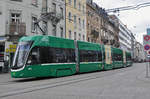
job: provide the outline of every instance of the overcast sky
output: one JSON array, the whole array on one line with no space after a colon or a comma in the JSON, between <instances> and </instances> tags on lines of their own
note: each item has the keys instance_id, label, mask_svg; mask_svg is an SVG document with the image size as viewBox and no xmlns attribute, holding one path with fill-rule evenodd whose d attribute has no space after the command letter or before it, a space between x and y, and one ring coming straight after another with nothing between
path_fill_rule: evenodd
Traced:
<instances>
[{"instance_id":1,"label":"overcast sky","mask_svg":"<svg viewBox=\"0 0 150 99\"><path fill-rule=\"evenodd\" d=\"M140 10L135 10L121 11L118 13L116 13L116 14L122 22L126 25L127 25L127 27L137 36L135 36L137 40L138 41L142 43L143 41L143 34L146 34L146 29L149 28L150 28L150 6L146 7L145 7L138 9ZM150 0L92 0L95 2L101 7L105 8L106 9L116 8L119 7L130 6L139 4L147 2L150 2Z\"/></svg>"}]
</instances>

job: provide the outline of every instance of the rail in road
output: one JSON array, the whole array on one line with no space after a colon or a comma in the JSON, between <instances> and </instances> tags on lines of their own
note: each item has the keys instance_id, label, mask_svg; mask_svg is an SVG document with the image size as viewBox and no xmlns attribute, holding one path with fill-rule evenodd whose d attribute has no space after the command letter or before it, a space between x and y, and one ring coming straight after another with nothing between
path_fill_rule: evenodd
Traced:
<instances>
[{"instance_id":1,"label":"rail in road","mask_svg":"<svg viewBox=\"0 0 150 99\"><path fill-rule=\"evenodd\" d=\"M132 67L129 67L125 68L118 69L107 71L101 72L97 72L85 74L81 74L67 77L57 78L49 78L51 79L47 78L29 79L13 80L15 81L2 82L1 81L0 86L6 86L4 85L9 86L7 85L11 86L15 86L17 84L22 84L33 83L33 82L35 83L41 81L45 82L41 84L37 84L30 86L17 89L16 89L12 91L5 92L0 94L0 98L3 98L11 96L23 94L28 93L35 91L37 91L51 88L63 86L72 84L81 82L91 80L105 77L114 75L120 73L121 76L122 72L124 72L129 71L133 69Z\"/></svg>"}]
</instances>

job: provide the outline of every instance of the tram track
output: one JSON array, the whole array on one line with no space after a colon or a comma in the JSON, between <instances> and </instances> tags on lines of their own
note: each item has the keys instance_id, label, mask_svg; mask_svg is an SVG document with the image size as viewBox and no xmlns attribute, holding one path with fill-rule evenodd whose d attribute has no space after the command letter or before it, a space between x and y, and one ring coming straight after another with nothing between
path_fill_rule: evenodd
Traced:
<instances>
[{"instance_id":1,"label":"tram track","mask_svg":"<svg viewBox=\"0 0 150 99\"><path fill-rule=\"evenodd\" d=\"M95 74L91 75L85 77L85 76L80 77L73 79L75 78L71 76L71 79L62 78L61 80L55 82L42 84L36 85L26 88L19 89L13 90L13 93L12 91L8 92L7 92L0 94L0 98L6 98L6 97L18 95L32 92L36 91L43 90L51 88L59 87L62 86L69 85L77 83L86 81L91 80L97 79L99 78L108 77L116 74L117 73L121 73L123 71L125 72L130 70L131 69L133 68L129 68L127 69L119 69L119 72L118 70L114 70L114 71L109 73L103 72L102 71L100 75L98 75L97 71ZM13 84L16 82L13 82L9 84Z\"/></svg>"}]
</instances>

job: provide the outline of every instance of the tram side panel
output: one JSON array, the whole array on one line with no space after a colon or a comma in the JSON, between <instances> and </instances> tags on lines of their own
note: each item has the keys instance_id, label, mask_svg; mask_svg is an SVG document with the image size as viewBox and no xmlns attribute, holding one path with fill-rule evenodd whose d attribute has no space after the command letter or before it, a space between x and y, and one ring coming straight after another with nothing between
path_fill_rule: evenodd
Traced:
<instances>
[{"instance_id":1,"label":"tram side panel","mask_svg":"<svg viewBox=\"0 0 150 99\"><path fill-rule=\"evenodd\" d=\"M50 74L51 74L50 76L58 77L72 75L76 73L76 68L75 53L75 45L73 40L58 38L54 37L50 37L50 42L49 40L50 46L50 47L54 49L54 50L48 53L52 56L48 58L53 58L53 61L49 64L51 72Z\"/></svg>"},{"instance_id":2,"label":"tram side panel","mask_svg":"<svg viewBox=\"0 0 150 99\"><path fill-rule=\"evenodd\" d=\"M51 76L58 77L72 75L76 73L75 53L75 51L74 40L63 39L54 37L46 36L41 36L33 38L31 36L30 40L34 40L34 42L31 48L31 50L28 57L27 56L27 61L24 67L19 70L17 70L11 71L12 78L13 77L17 78L34 77L44 77ZM25 38L22 40L28 41L29 38ZM31 54L31 58L30 56Z\"/></svg>"},{"instance_id":3,"label":"tram side panel","mask_svg":"<svg viewBox=\"0 0 150 99\"><path fill-rule=\"evenodd\" d=\"M80 61L79 66L79 71L80 73L87 72L102 70L103 69L102 56L102 49L100 45L98 44L94 44L86 42L78 41L78 45L79 61Z\"/></svg>"},{"instance_id":4,"label":"tram side panel","mask_svg":"<svg viewBox=\"0 0 150 99\"><path fill-rule=\"evenodd\" d=\"M126 52L126 54L127 66L132 66L133 62L132 63L131 53L130 52Z\"/></svg>"},{"instance_id":5,"label":"tram side panel","mask_svg":"<svg viewBox=\"0 0 150 99\"><path fill-rule=\"evenodd\" d=\"M112 48L113 58L113 68L115 69L116 68L120 68L124 66L123 61L123 51L120 49L116 48Z\"/></svg>"}]
</instances>

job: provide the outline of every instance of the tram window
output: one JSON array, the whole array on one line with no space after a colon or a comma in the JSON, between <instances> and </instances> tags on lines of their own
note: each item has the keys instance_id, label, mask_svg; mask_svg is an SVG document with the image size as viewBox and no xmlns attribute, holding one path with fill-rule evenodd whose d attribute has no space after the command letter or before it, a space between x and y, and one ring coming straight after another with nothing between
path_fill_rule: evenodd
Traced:
<instances>
[{"instance_id":1,"label":"tram window","mask_svg":"<svg viewBox=\"0 0 150 99\"><path fill-rule=\"evenodd\" d=\"M131 60L131 56L129 56L129 60Z\"/></svg>"},{"instance_id":2,"label":"tram window","mask_svg":"<svg viewBox=\"0 0 150 99\"><path fill-rule=\"evenodd\" d=\"M66 49L65 51L67 59L67 62L75 62L75 50L70 49Z\"/></svg>"},{"instance_id":3,"label":"tram window","mask_svg":"<svg viewBox=\"0 0 150 99\"><path fill-rule=\"evenodd\" d=\"M100 51L98 51L98 61L102 61L102 52Z\"/></svg>"},{"instance_id":4,"label":"tram window","mask_svg":"<svg viewBox=\"0 0 150 99\"><path fill-rule=\"evenodd\" d=\"M66 51L65 53L64 49L56 48L51 48L51 51L53 51L49 53L51 54L53 58L52 57L53 63L65 63L67 59L66 55ZM53 52L53 54L51 53Z\"/></svg>"},{"instance_id":5,"label":"tram window","mask_svg":"<svg viewBox=\"0 0 150 99\"><path fill-rule=\"evenodd\" d=\"M75 51L74 49L60 48L44 47L39 47L37 48L38 47L34 48L31 52L29 56L28 62L26 63L31 64L38 64L53 63L66 63L75 62ZM34 53L37 52L37 55L32 55L32 53Z\"/></svg>"},{"instance_id":6,"label":"tram window","mask_svg":"<svg viewBox=\"0 0 150 99\"><path fill-rule=\"evenodd\" d=\"M27 63L29 65L39 64L40 63L39 60L39 55L38 51L39 53L38 49L39 50L36 46L36 48L33 48L29 55Z\"/></svg>"},{"instance_id":7,"label":"tram window","mask_svg":"<svg viewBox=\"0 0 150 99\"><path fill-rule=\"evenodd\" d=\"M49 53L51 57L50 59L53 61L50 63L66 63L75 62L75 50L71 49L57 48L50 48L50 52Z\"/></svg>"},{"instance_id":8,"label":"tram window","mask_svg":"<svg viewBox=\"0 0 150 99\"><path fill-rule=\"evenodd\" d=\"M101 53L98 53L98 51L91 51L81 50L80 53L80 62L96 62L102 60L101 57L98 56L101 56Z\"/></svg>"},{"instance_id":9,"label":"tram window","mask_svg":"<svg viewBox=\"0 0 150 99\"><path fill-rule=\"evenodd\" d=\"M130 61L131 59L131 55L127 55L126 59L128 60L126 61Z\"/></svg>"},{"instance_id":10,"label":"tram window","mask_svg":"<svg viewBox=\"0 0 150 99\"><path fill-rule=\"evenodd\" d=\"M120 61L123 61L123 54L120 54Z\"/></svg>"},{"instance_id":11,"label":"tram window","mask_svg":"<svg viewBox=\"0 0 150 99\"><path fill-rule=\"evenodd\" d=\"M88 52L86 51L80 51L80 62L88 62L88 57L86 53Z\"/></svg>"},{"instance_id":12,"label":"tram window","mask_svg":"<svg viewBox=\"0 0 150 99\"><path fill-rule=\"evenodd\" d=\"M105 61L105 52L103 52L103 58Z\"/></svg>"},{"instance_id":13,"label":"tram window","mask_svg":"<svg viewBox=\"0 0 150 99\"><path fill-rule=\"evenodd\" d=\"M44 63L49 63L49 58L50 58L48 54L49 50L49 48L45 47L40 47L39 51L40 49L40 56L39 54L40 58L40 62L41 64Z\"/></svg>"},{"instance_id":14,"label":"tram window","mask_svg":"<svg viewBox=\"0 0 150 99\"><path fill-rule=\"evenodd\" d=\"M123 58L122 54L120 54L114 53L113 56L113 60L116 61L122 61L123 59Z\"/></svg>"},{"instance_id":15,"label":"tram window","mask_svg":"<svg viewBox=\"0 0 150 99\"><path fill-rule=\"evenodd\" d=\"M98 52L96 51L89 51L89 53L88 53L90 58L92 59L89 59L93 62L99 61L98 60Z\"/></svg>"},{"instance_id":16,"label":"tram window","mask_svg":"<svg viewBox=\"0 0 150 99\"><path fill-rule=\"evenodd\" d=\"M52 49L54 53L53 53L52 57L53 55L53 63L64 63L66 59L65 53L64 50L58 48L56 49ZM50 52L50 54L51 54L51 53ZM55 56L55 57L54 58L54 56Z\"/></svg>"},{"instance_id":17,"label":"tram window","mask_svg":"<svg viewBox=\"0 0 150 99\"><path fill-rule=\"evenodd\" d=\"M113 55L113 57L114 61L118 61L118 56L115 52Z\"/></svg>"}]
</instances>

